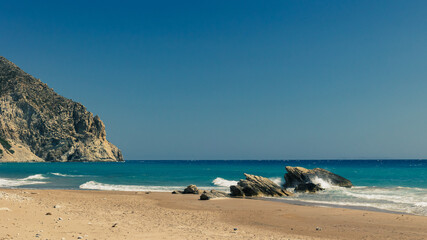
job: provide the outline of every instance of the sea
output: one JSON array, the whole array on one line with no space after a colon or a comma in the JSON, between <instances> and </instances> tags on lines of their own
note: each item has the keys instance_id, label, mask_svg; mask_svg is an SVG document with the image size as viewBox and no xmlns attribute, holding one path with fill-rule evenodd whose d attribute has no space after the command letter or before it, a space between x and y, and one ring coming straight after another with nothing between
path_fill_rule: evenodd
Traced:
<instances>
[{"instance_id":1,"label":"sea","mask_svg":"<svg viewBox=\"0 0 427 240\"><path fill-rule=\"evenodd\" d=\"M326 207L337 207L384 211L427 216L427 160L258 160L161 160L146 161L129 161L117 163L106 162L90 163L73 162L65 163L0 163L0 188L51 189L108 190L119 191L147 191L170 192L174 190L183 190L187 185L194 184L203 189L215 189L229 192L229 186L237 183L247 173L267 177L278 184L284 184L285 166L299 166L307 168L323 168L346 178L354 184L354 188L344 188L333 186L324 179L318 179L318 183L326 190L315 194L299 193L292 197L268 199L275 201L284 201L292 204L307 205L316 205Z\"/></svg>"}]
</instances>

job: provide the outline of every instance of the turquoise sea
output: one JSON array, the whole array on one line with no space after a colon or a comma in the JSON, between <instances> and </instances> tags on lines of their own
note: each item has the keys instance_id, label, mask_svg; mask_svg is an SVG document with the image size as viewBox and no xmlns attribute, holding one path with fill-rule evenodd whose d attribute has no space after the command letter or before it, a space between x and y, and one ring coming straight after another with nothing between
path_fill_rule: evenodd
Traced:
<instances>
[{"instance_id":1,"label":"turquoise sea","mask_svg":"<svg viewBox=\"0 0 427 240\"><path fill-rule=\"evenodd\" d=\"M332 205L337 206L384 210L427 216L427 160L297 160L247 161L243 160L229 161L222 160L198 161L171 161L127 161L123 163L0 163L0 188L66 189L84 189L130 191L166 191L181 190L190 184L195 184L201 188L228 191L230 185L234 184L243 177L243 172L267 177L280 184L284 182L285 166L300 166L308 168L323 168L347 178L352 181L355 187L349 189L330 186L327 181L318 181L327 190L316 194L299 194L287 199L299 204L311 204L325 206Z\"/></svg>"}]
</instances>

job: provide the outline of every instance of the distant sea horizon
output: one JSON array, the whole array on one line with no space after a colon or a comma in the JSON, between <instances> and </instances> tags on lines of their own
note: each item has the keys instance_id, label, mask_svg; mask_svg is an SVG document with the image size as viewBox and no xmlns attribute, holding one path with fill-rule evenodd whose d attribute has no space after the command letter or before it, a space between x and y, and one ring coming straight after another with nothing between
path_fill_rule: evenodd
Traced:
<instances>
[{"instance_id":1,"label":"distant sea horizon","mask_svg":"<svg viewBox=\"0 0 427 240\"><path fill-rule=\"evenodd\" d=\"M215 189L223 191L229 191L229 186L235 184L244 177L243 173L248 173L267 177L281 186L284 182L285 166L299 166L311 169L319 167L340 175L352 181L355 186L351 189L335 187L320 179L318 183L327 190L314 194L297 194L284 200L311 205L374 209L427 216L427 159L346 159L314 160L302 159L300 160L128 160L124 162L73 162L59 163L55 162L39 163L0 163L0 188L51 189L107 190L120 191L147 191L170 192L176 190L183 190L187 185L194 184L203 190Z\"/></svg>"}]
</instances>

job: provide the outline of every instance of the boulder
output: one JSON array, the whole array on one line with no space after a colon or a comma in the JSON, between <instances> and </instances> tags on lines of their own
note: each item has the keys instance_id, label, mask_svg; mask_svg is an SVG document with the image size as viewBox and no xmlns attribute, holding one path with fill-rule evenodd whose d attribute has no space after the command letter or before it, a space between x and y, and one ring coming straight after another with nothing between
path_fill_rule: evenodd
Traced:
<instances>
[{"instance_id":1,"label":"boulder","mask_svg":"<svg viewBox=\"0 0 427 240\"><path fill-rule=\"evenodd\" d=\"M199 190L196 185L188 185L190 186L186 186L188 187L184 189L183 194L199 194Z\"/></svg>"},{"instance_id":2,"label":"boulder","mask_svg":"<svg viewBox=\"0 0 427 240\"><path fill-rule=\"evenodd\" d=\"M269 179L264 177L247 174L245 172L246 180L240 180L236 186L230 186L231 196L240 197L249 196L247 197L266 196L276 197L285 196L289 196L293 194L282 188L278 185Z\"/></svg>"},{"instance_id":3,"label":"boulder","mask_svg":"<svg viewBox=\"0 0 427 240\"><path fill-rule=\"evenodd\" d=\"M200 199L201 200L209 200L215 198L222 198L227 197L230 195L226 193L221 191L212 190L209 192L205 192L201 194Z\"/></svg>"},{"instance_id":4,"label":"boulder","mask_svg":"<svg viewBox=\"0 0 427 240\"><path fill-rule=\"evenodd\" d=\"M231 187L230 185L230 190L231 194L229 195L236 197L241 197L245 196L245 195L242 188L240 186L232 185Z\"/></svg>"},{"instance_id":5,"label":"boulder","mask_svg":"<svg viewBox=\"0 0 427 240\"><path fill-rule=\"evenodd\" d=\"M313 193L318 191L322 191L326 189L322 188L321 188L320 184L308 183L302 183L296 186L298 187L295 188L295 192L302 192Z\"/></svg>"},{"instance_id":6,"label":"boulder","mask_svg":"<svg viewBox=\"0 0 427 240\"><path fill-rule=\"evenodd\" d=\"M324 181L332 185L337 186L350 188L354 185L347 179L324 169L320 168L310 169L312 170L301 167L295 167L287 166L286 168L287 172L284 177L285 181L284 187L287 188L296 187L300 184L312 183L316 184L319 180Z\"/></svg>"}]
</instances>

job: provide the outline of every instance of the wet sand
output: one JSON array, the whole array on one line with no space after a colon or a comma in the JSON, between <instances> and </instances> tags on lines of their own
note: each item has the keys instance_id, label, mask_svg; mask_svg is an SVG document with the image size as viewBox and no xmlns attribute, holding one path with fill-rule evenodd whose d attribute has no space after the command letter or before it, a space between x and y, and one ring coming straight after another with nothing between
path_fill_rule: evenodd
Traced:
<instances>
[{"instance_id":1,"label":"wet sand","mask_svg":"<svg viewBox=\"0 0 427 240\"><path fill-rule=\"evenodd\" d=\"M247 199L221 199L205 201L198 200L198 195L177 195L169 193L123 192L68 190L21 190L1 189L0 194L0 239L176 239L373 239L427 239L427 217L348 209L293 205L281 202Z\"/></svg>"}]
</instances>

